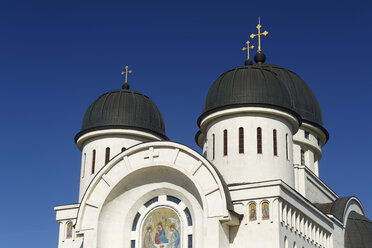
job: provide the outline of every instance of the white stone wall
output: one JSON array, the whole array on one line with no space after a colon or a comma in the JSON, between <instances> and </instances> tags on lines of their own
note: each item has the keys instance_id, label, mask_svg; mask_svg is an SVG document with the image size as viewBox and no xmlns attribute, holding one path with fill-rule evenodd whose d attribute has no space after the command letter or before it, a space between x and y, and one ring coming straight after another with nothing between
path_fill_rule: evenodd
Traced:
<instances>
[{"instance_id":1,"label":"white stone wall","mask_svg":"<svg viewBox=\"0 0 372 248\"><path fill-rule=\"evenodd\" d=\"M293 137L293 163L299 165L305 165L315 174L319 177L319 161L322 155L322 146L325 141L324 133L323 135L320 130L308 124L303 124L299 129L297 133ZM301 161L301 150L305 151L304 152L304 161Z\"/></svg>"},{"instance_id":2,"label":"white stone wall","mask_svg":"<svg viewBox=\"0 0 372 248\"><path fill-rule=\"evenodd\" d=\"M234 205L236 211L244 216L239 227L232 228L230 233L231 241L231 247L285 247L285 238L289 247L304 247L332 247L333 242L332 235L334 228L333 221L308 202L295 191L284 184L279 180L271 182L239 185L229 187ZM270 219L266 220L262 220L262 211L261 206L263 202L269 202L270 210ZM257 220L253 221L249 219L249 203L255 203L257 207Z\"/></svg>"},{"instance_id":3,"label":"white stone wall","mask_svg":"<svg viewBox=\"0 0 372 248\"><path fill-rule=\"evenodd\" d=\"M122 148L127 149L135 145L145 142L160 140L159 138L153 135L143 132L132 130L119 130L111 129L113 130L94 131L80 137L77 143L82 152L81 168L79 198L79 203L90 182L97 173L105 164L106 152L106 148L110 148L110 160L117 155L122 152ZM92 173L93 159L93 151L94 149L96 154L95 156L94 173Z\"/></svg>"},{"instance_id":4,"label":"white stone wall","mask_svg":"<svg viewBox=\"0 0 372 248\"><path fill-rule=\"evenodd\" d=\"M206 157L216 166L228 184L246 182L255 182L279 179L294 187L294 176L292 158L293 151L292 136L293 128L290 122L280 116L258 113L251 113L239 113L222 116L214 119L208 123L205 132L205 140L204 145L206 153ZM244 128L244 153L239 153L239 127ZM257 129L259 126L262 131L262 153L258 155L257 146ZM273 129L277 131L277 155L274 155ZM224 155L224 145L223 141L224 130L227 130L227 156ZM213 146L213 135L216 137ZM213 159L213 148L215 156ZM287 151L286 147L288 147L288 156Z\"/></svg>"},{"instance_id":5,"label":"white stone wall","mask_svg":"<svg viewBox=\"0 0 372 248\"><path fill-rule=\"evenodd\" d=\"M187 235L193 235L193 247L228 247L230 225L237 225L236 217L227 210L227 197L221 181L213 167L209 162L196 152L182 145L169 142L149 142L132 147L114 158L98 172L90 184L81 201L75 227L76 234L84 238L83 248L106 247L108 243L113 248L130 247L133 241L137 247L141 247L141 228L142 222L151 209L160 206L164 206L174 209L179 215L183 223L183 247L187 247ZM192 226L185 225L185 214L182 213L185 208L189 208L193 221ZM137 223L139 228L132 230L133 221L137 213L142 214ZM178 204L167 201L167 195L177 197L182 201ZM144 204L156 195L160 200L148 207Z\"/></svg>"}]
</instances>

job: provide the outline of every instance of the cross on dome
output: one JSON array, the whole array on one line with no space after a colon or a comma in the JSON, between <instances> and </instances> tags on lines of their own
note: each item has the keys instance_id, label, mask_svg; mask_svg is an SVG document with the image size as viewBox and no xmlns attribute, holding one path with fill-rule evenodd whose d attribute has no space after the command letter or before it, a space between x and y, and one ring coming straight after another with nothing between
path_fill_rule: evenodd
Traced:
<instances>
[{"instance_id":1,"label":"cross on dome","mask_svg":"<svg viewBox=\"0 0 372 248\"><path fill-rule=\"evenodd\" d=\"M120 75L125 75L125 84L123 85L123 89L127 89L127 90L129 89L129 85L127 81L128 81L128 74L131 74L132 72L132 70L128 70L128 66L125 66L125 73L124 71L120 73L122 74Z\"/></svg>"},{"instance_id":2,"label":"cross on dome","mask_svg":"<svg viewBox=\"0 0 372 248\"><path fill-rule=\"evenodd\" d=\"M242 50L243 51L247 50L247 60L251 59L250 58L250 55L249 50L254 48L253 44L252 46L249 46L250 42L251 41L247 41L247 43L246 41L247 47L243 47Z\"/></svg>"},{"instance_id":3,"label":"cross on dome","mask_svg":"<svg viewBox=\"0 0 372 248\"><path fill-rule=\"evenodd\" d=\"M259 24L255 27L258 29L258 33L256 34L252 33L250 36L251 39L255 39L253 38L258 37L258 48L257 52L260 53L261 53L262 49L261 51L261 35L266 36L268 35L268 33L265 29L265 31L261 33L261 29L262 27L260 23L260 19L259 22Z\"/></svg>"}]
</instances>

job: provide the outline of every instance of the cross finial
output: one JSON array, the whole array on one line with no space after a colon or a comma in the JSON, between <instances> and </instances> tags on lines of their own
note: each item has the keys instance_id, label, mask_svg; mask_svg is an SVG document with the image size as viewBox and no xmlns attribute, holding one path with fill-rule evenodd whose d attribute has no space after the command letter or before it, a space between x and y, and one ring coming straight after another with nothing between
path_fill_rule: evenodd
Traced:
<instances>
[{"instance_id":1,"label":"cross finial","mask_svg":"<svg viewBox=\"0 0 372 248\"><path fill-rule=\"evenodd\" d=\"M242 50L243 51L247 50L247 60L251 59L250 58L250 55L249 50L254 48L253 44L252 46L249 46L250 42L251 41L247 41L247 43L246 41L247 47L243 47Z\"/></svg>"},{"instance_id":2,"label":"cross finial","mask_svg":"<svg viewBox=\"0 0 372 248\"><path fill-rule=\"evenodd\" d=\"M262 27L260 23L260 19L259 22L259 24L255 27L258 29L258 33L257 34L253 34L253 32L250 36L250 38L255 39L253 38L258 37L258 48L257 52L260 53L262 51L261 48L261 35L266 36L268 35L268 33L265 29L265 31L261 33L261 29Z\"/></svg>"},{"instance_id":3,"label":"cross finial","mask_svg":"<svg viewBox=\"0 0 372 248\"><path fill-rule=\"evenodd\" d=\"M132 70L128 70L128 66L125 66L125 72L121 72L122 75L125 75L125 84L127 84L128 73L129 74L133 73L132 72Z\"/></svg>"}]
</instances>

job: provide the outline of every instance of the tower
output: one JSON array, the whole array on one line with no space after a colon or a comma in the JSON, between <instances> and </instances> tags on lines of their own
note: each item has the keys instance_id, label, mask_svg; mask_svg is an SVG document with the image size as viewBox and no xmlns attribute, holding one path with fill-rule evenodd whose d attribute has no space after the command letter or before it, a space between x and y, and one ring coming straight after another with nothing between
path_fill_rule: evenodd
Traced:
<instances>
[{"instance_id":1,"label":"tower","mask_svg":"<svg viewBox=\"0 0 372 248\"><path fill-rule=\"evenodd\" d=\"M126 79L122 89L108 92L102 95L91 104L87 110L83 118L81 131L75 137L75 142L82 153L80 186L79 195L80 200L91 181L100 169L118 154L135 145L145 142L153 141L168 140L165 134L165 126L163 118L160 111L150 98L139 92L131 90L127 81L127 76L130 72L126 66L126 72L124 72Z\"/></svg>"}]
</instances>

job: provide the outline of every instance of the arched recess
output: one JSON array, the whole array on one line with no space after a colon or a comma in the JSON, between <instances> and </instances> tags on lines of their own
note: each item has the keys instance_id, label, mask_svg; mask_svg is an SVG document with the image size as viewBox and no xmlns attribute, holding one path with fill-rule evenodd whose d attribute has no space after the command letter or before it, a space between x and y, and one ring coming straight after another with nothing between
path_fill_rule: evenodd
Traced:
<instances>
[{"instance_id":1,"label":"arched recess","mask_svg":"<svg viewBox=\"0 0 372 248\"><path fill-rule=\"evenodd\" d=\"M344 203L343 208L343 223L345 228L346 226L349 214L354 211L355 212L364 216L366 216L364 209L361 203L356 197L352 196L353 197L348 197L347 201Z\"/></svg>"},{"instance_id":2,"label":"arched recess","mask_svg":"<svg viewBox=\"0 0 372 248\"><path fill-rule=\"evenodd\" d=\"M159 175L153 174L162 170L182 178L181 182L188 182L195 192L188 192L194 197L201 207L203 218L214 218L220 220L230 220L231 218L229 211L233 209L229 195L225 184L213 166L197 152L181 144L164 141L159 141L140 144L130 148L115 157L97 173L87 189L83 197L80 205L75 228L77 234L85 234L89 233L91 237L87 242L92 243L96 243L96 234L101 213L107 202L124 192L128 189L128 184L125 183L127 179L133 179L135 175L140 175L144 176L149 175L156 179ZM173 194L179 193L178 197L184 198L186 203L190 198L173 186L181 187L181 185L177 185L172 181L165 181L163 185L157 185L157 190L164 190L163 195L166 195L168 191L174 190ZM147 197L141 198L139 194L134 204L141 205L141 200L145 201ZM195 203L190 202L191 209ZM152 193L144 191L144 195Z\"/></svg>"}]
</instances>

